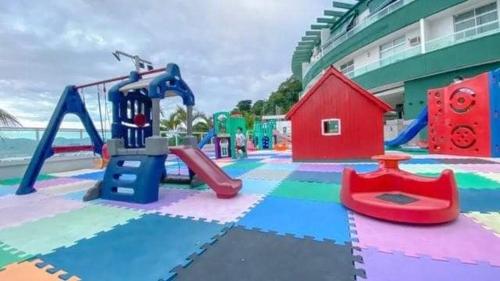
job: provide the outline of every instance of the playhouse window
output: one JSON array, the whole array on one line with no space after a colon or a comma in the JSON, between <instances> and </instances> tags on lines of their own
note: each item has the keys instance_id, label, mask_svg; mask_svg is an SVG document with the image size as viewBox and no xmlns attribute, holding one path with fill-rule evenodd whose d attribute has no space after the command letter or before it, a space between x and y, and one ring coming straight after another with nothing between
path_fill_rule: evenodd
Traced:
<instances>
[{"instance_id":1,"label":"playhouse window","mask_svg":"<svg viewBox=\"0 0 500 281\"><path fill-rule=\"evenodd\" d=\"M340 135L341 133L341 123L340 119L324 119L320 122L322 122L321 127L322 125L322 135L329 136Z\"/></svg>"}]
</instances>

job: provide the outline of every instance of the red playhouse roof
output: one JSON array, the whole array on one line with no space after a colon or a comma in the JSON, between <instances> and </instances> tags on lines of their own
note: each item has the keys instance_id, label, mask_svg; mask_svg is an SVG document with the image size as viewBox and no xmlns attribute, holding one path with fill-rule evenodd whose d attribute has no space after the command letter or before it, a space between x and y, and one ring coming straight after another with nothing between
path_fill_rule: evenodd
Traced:
<instances>
[{"instance_id":1,"label":"red playhouse roof","mask_svg":"<svg viewBox=\"0 0 500 281\"><path fill-rule=\"evenodd\" d=\"M345 83L350 87L354 89L363 96L370 101L375 105L379 107L385 112L393 110L391 106L386 103L369 92L337 70L332 66L331 66L316 84L295 104L287 113L285 118L289 121L292 116L302 105L306 103L309 98L316 92L316 89L320 87L331 75L336 77Z\"/></svg>"}]
</instances>

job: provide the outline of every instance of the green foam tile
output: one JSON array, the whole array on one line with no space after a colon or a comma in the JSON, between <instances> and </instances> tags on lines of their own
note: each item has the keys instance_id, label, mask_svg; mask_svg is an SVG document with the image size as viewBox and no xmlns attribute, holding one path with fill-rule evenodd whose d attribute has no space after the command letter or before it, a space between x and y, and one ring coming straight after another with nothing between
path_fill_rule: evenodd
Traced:
<instances>
[{"instance_id":1,"label":"green foam tile","mask_svg":"<svg viewBox=\"0 0 500 281\"><path fill-rule=\"evenodd\" d=\"M340 185L336 184L328 183L318 183L283 180L280 184L270 195L289 198L312 200L327 202L340 202Z\"/></svg>"},{"instance_id":2,"label":"green foam tile","mask_svg":"<svg viewBox=\"0 0 500 281\"><path fill-rule=\"evenodd\" d=\"M97 205L90 205L83 208L51 217L42 219L16 227L4 229L0 231L0 241L1 241L15 248L32 255L48 253L57 248L73 245L78 240L92 237L98 232L111 230L117 225L126 223L132 219L136 219L142 216L141 213L132 210L109 207Z\"/></svg>"},{"instance_id":3,"label":"green foam tile","mask_svg":"<svg viewBox=\"0 0 500 281\"><path fill-rule=\"evenodd\" d=\"M12 250L8 250L2 247L0 247L0 269L12 263L18 262L27 259L31 257L32 256L20 253L16 253L16 252ZM0 245L2 244L0 241Z\"/></svg>"},{"instance_id":4,"label":"green foam tile","mask_svg":"<svg viewBox=\"0 0 500 281\"><path fill-rule=\"evenodd\" d=\"M471 188L472 189L500 189L500 183L477 174L471 173L455 173L455 177L459 188L467 189ZM440 175L437 173L418 173L419 175L433 177L437 177Z\"/></svg>"}]
</instances>

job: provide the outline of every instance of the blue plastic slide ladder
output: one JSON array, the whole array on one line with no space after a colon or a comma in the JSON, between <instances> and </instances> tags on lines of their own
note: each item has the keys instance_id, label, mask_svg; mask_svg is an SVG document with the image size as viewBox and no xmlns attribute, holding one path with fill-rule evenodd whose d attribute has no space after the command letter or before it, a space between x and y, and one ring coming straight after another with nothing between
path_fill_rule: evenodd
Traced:
<instances>
[{"instance_id":1,"label":"blue plastic slide ladder","mask_svg":"<svg viewBox=\"0 0 500 281\"><path fill-rule=\"evenodd\" d=\"M166 155L155 156L141 155L121 155L117 156L112 156L105 173L101 188L101 198L104 199L138 203L148 203L158 201L159 183L165 172L164 164L166 159Z\"/></svg>"},{"instance_id":2,"label":"blue plastic slide ladder","mask_svg":"<svg viewBox=\"0 0 500 281\"><path fill-rule=\"evenodd\" d=\"M54 141L58 130L66 114L71 113L77 115L81 121L90 138L93 145L93 151L98 154L102 153L103 142L96 129L80 96L75 86L67 86L60 98L52 116L44 133L32 157L18 189L16 192L17 195L28 194L36 191L33 187L37 178L46 159L50 157L54 154L52 147Z\"/></svg>"}]
</instances>

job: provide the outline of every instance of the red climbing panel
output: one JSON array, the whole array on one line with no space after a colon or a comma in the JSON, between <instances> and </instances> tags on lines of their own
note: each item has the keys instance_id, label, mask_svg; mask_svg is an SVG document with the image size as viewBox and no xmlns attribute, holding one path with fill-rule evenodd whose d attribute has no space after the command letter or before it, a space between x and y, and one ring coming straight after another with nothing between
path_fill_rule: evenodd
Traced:
<instances>
[{"instance_id":1,"label":"red climbing panel","mask_svg":"<svg viewBox=\"0 0 500 281\"><path fill-rule=\"evenodd\" d=\"M380 168L374 172L363 174L358 174L350 168L344 169L341 193L341 201L347 207L362 214L390 221L420 224L431 224L447 222L456 219L459 214L458 192L456 186L453 171L445 169L438 178L421 177L398 169L398 161L409 159L407 155L383 155L372 157L380 162Z\"/></svg>"},{"instance_id":2,"label":"red climbing panel","mask_svg":"<svg viewBox=\"0 0 500 281\"><path fill-rule=\"evenodd\" d=\"M428 91L429 124L429 151L432 153L477 156L491 156L491 141L489 91L488 72L458 83L452 84L446 87L438 89L432 89Z\"/></svg>"}]
</instances>

